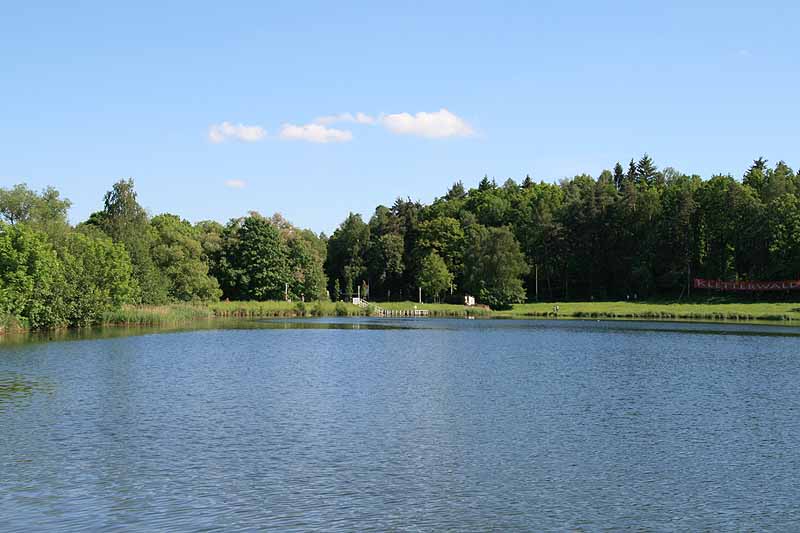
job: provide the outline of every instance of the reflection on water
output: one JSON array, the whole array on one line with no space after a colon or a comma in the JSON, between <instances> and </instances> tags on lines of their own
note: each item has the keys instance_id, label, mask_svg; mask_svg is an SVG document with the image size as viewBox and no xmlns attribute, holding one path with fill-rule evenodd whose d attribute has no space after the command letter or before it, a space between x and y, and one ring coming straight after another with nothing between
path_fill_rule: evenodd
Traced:
<instances>
[{"instance_id":1,"label":"reflection on water","mask_svg":"<svg viewBox=\"0 0 800 533\"><path fill-rule=\"evenodd\" d=\"M401 322L372 321L368 319L356 320L326 319L288 319L284 318L246 319L225 318L223 319L201 320L185 324L170 326L108 326L48 331L14 332L0 335L0 346L59 341L120 338L138 335L161 334L194 331L227 329L234 330L261 329L322 329L369 330L408 329L408 325Z\"/></svg>"},{"instance_id":2,"label":"reflection on water","mask_svg":"<svg viewBox=\"0 0 800 533\"><path fill-rule=\"evenodd\" d=\"M173 332L114 329L55 336L60 342L17 341L0 344L0 531L249 531L253 530L340 531L620 531L795 531L800 520L800 369L797 328L644 322L342 319L233 321Z\"/></svg>"},{"instance_id":3,"label":"reflection on water","mask_svg":"<svg viewBox=\"0 0 800 533\"><path fill-rule=\"evenodd\" d=\"M327 318L285 318L241 319L231 318L204 320L173 326L109 326L39 332L9 333L0 336L0 347L44 342L118 338L142 335L162 334L209 330L300 329L361 330L442 329L460 329L464 320L456 319L366 318ZM621 319L609 320L585 319L537 319L533 320L501 319L479 319L472 322L487 324L489 328L517 329L557 329L564 332L571 331L584 332L588 330L598 330L608 333L646 332L661 333L750 336L800 337L800 326L785 326L775 322L760 322L752 321L744 323L718 322L645 321Z\"/></svg>"},{"instance_id":4,"label":"reflection on water","mask_svg":"<svg viewBox=\"0 0 800 533\"><path fill-rule=\"evenodd\" d=\"M47 382L41 381L37 381L14 374L9 374L0 372L0 412L15 405L20 405L30 398L30 396L36 392L52 392L52 385Z\"/></svg>"}]
</instances>

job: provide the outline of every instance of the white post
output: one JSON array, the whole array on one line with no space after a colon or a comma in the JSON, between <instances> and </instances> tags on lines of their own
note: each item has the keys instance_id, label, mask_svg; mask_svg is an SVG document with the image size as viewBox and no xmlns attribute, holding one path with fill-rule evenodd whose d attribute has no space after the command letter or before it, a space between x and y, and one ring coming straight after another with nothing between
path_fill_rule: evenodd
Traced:
<instances>
[{"instance_id":1,"label":"white post","mask_svg":"<svg viewBox=\"0 0 800 533\"><path fill-rule=\"evenodd\" d=\"M418 298L420 305L422 302L421 296L422 294L421 287L418 288L419 294L419 298Z\"/></svg>"}]
</instances>

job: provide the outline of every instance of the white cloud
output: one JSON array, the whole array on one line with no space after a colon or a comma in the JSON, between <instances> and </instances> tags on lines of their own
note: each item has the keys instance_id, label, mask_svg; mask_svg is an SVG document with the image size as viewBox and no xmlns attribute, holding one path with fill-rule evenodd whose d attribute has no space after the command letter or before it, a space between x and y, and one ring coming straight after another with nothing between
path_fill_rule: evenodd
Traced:
<instances>
[{"instance_id":1,"label":"white cloud","mask_svg":"<svg viewBox=\"0 0 800 533\"><path fill-rule=\"evenodd\" d=\"M392 132L398 134L415 135L430 138L463 137L473 136L475 132L465 120L443 108L435 112L419 112L414 115L407 113L401 113L385 115L380 120L382 125Z\"/></svg>"},{"instance_id":2,"label":"white cloud","mask_svg":"<svg viewBox=\"0 0 800 533\"><path fill-rule=\"evenodd\" d=\"M232 179L230 180L226 180L225 182L225 186L230 188L237 189L241 189L245 188L247 184L244 180L236 179Z\"/></svg>"},{"instance_id":3,"label":"white cloud","mask_svg":"<svg viewBox=\"0 0 800 533\"><path fill-rule=\"evenodd\" d=\"M348 112L318 117L312 123L300 125L285 122L281 127L277 138L284 140L297 140L318 143L350 142L353 138L352 131L330 127L332 124L343 123L366 125L379 125L396 134L418 136L428 138L467 137L475 135L475 131L465 120L443 108L435 112L401 113L375 116L360 112L354 113ZM254 125L235 124L226 121L221 123L210 125L207 138L213 143L221 143L231 139L246 142L256 142L267 138L267 133L262 127Z\"/></svg>"},{"instance_id":4,"label":"white cloud","mask_svg":"<svg viewBox=\"0 0 800 533\"><path fill-rule=\"evenodd\" d=\"M376 123L376 118L361 112L354 113L356 114L349 113L342 113L335 115L330 115L319 117L314 120L315 124L329 125L342 122L349 123L353 123L371 125Z\"/></svg>"},{"instance_id":5,"label":"white cloud","mask_svg":"<svg viewBox=\"0 0 800 533\"><path fill-rule=\"evenodd\" d=\"M326 127L325 125L319 124L296 125L287 123L282 125L279 135L281 139L288 140L299 140L317 143L342 142L349 142L353 137L350 131Z\"/></svg>"},{"instance_id":6,"label":"white cloud","mask_svg":"<svg viewBox=\"0 0 800 533\"><path fill-rule=\"evenodd\" d=\"M208 132L208 137L211 142L216 144L221 143L229 139L234 139L246 142L254 142L262 140L266 136L266 132L261 126L249 126L241 124L234 124L226 121L219 124L210 125Z\"/></svg>"}]
</instances>

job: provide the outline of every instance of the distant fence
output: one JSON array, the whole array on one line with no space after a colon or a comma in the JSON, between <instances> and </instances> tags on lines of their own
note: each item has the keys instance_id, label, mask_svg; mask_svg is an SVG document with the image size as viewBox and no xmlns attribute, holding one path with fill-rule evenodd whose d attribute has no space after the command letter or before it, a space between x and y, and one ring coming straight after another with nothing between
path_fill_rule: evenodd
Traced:
<instances>
[{"instance_id":1,"label":"distant fence","mask_svg":"<svg viewBox=\"0 0 800 533\"><path fill-rule=\"evenodd\" d=\"M800 290L800 280L780 281L731 281L711 280L698 278L694 278L693 285L695 289L708 289L720 291L749 291L753 292L764 291L773 291Z\"/></svg>"}]
</instances>

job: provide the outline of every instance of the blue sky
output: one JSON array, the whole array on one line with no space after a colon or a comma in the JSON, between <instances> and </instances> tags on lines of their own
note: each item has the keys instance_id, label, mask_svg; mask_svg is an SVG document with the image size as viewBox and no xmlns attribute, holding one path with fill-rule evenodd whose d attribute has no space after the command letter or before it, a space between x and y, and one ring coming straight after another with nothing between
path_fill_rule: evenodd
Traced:
<instances>
[{"instance_id":1,"label":"blue sky","mask_svg":"<svg viewBox=\"0 0 800 533\"><path fill-rule=\"evenodd\" d=\"M102 194L120 177L134 177L141 202L153 214L168 211L192 220L224 220L250 211L280 212L295 224L329 233L351 210L368 216L377 204L391 204L398 195L429 201L458 179L473 186L485 173L499 181L526 175L550 181L585 172L593 174L648 151L659 164L708 176L719 171L739 176L758 155L798 167L800 54L796 26L800 9L795 2L245 2L109 2L42 2L6 1L0 14L0 187L24 181L36 189L52 184L75 203L69 217L77 223L102 206Z\"/></svg>"}]
</instances>

